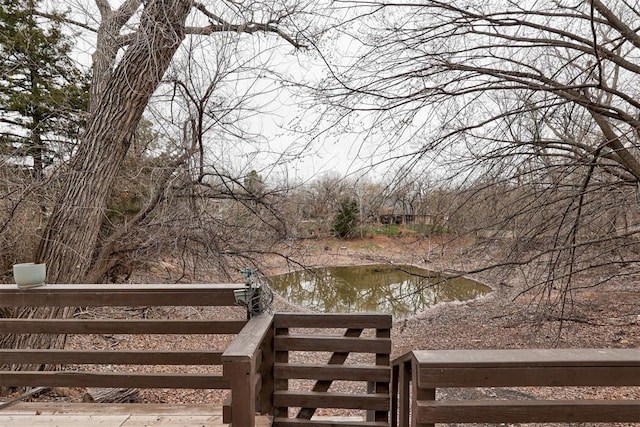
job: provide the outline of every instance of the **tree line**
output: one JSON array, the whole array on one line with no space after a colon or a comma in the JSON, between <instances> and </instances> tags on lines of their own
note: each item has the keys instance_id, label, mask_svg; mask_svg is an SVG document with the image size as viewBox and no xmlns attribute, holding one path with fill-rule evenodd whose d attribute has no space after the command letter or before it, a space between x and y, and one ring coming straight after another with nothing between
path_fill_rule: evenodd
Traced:
<instances>
[{"instance_id":1,"label":"tree line","mask_svg":"<svg viewBox=\"0 0 640 427\"><path fill-rule=\"evenodd\" d=\"M263 171L233 164L226 153L243 142L259 151L266 141L247 124L260 110L260 96L286 87L296 92L299 122L293 122L303 148L327 133L350 134L356 139L380 141L377 152L387 153L378 162L396 172L381 200L406 212L423 202L431 218L450 231L509 238L507 256L493 264L528 268L539 296L562 306L585 275L600 283L636 273L640 166L638 146L638 6L623 1L463 2L321 2L265 0L244 5L233 2L150 1L126 0L116 7L107 0L85 3L69 0L65 13L49 9L42 1L2 0L0 15L3 77L0 87L3 156L2 247L15 249L3 259L5 267L19 257L47 260L52 283L102 281L123 257L152 258L168 247L191 268L213 258L224 271L230 259L240 263L273 246L256 247L255 242L271 242L288 237L292 222L282 212L296 212L301 218L326 217L329 205L307 204L297 210L283 203L310 191L294 182L258 180ZM366 188L338 179L356 192L329 214L367 219ZM302 79L273 64L283 57L323 64L322 73L310 73ZM76 63L70 56L74 42L89 39L91 66ZM28 171L18 166L30 158Z\"/></svg>"}]
</instances>

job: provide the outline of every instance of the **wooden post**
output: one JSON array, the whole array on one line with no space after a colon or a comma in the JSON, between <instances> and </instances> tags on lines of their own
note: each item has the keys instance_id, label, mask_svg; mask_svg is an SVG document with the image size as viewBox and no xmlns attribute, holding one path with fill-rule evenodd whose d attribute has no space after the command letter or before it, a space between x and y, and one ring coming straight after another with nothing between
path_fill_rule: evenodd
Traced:
<instances>
[{"instance_id":1,"label":"wooden post","mask_svg":"<svg viewBox=\"0 0 640 427\"><path fill-rule=\"evenodd\" d=\"M274 332L273 328L269 328L269 330L263 341L262 350L262 362L259 369L262 377L262 387L260 393L260 405L258 409L261 414L269 414L273 415L274 410L273 405L273 393L275 389L274 378L274 345L273 340L274 336Z\"/></svg>"},{"instance_id":2,"label":"wooden post","mask_svg":"<svg viewBox=\"0 0 640 427\"><path fill-rule=\"evenodd\" d=\"M224 365L224 375L231 383L231 393L232 397L231 406L232 426L243 427L255 427L255 415L256 411L255 402L255 393L253 377L253 364L251 360L235 360L231 361L227 360Z\"/></svg>"},{"instance_id":3,"label":"wooden post","mask_svg":"<svg viewBox=\"0 0 640 427\"><path fill-rule=\"evenodd\" d=\"M376 392L376 383L374 382L367 382L367 394L375 394ZM366 421L375 421L375 417L376 411L372 410L367 410L366 413Z\"/></svg>"},{"instance_id":4,"label":"wooden post","mask_svg":"<svg viewBox=\"0 0 640 427\"><path fill-rule=\"evenodd\" d=\"M259 373L258 369L259 359L266 356L261 352L264 341L270 338L273 320L272 316L265 314L253 316L222 355L224 377L231 385L231 419L233 427L254 427L255 423L257 392L256 385L263 383L257 380Z\"/></svg>"},{"instance_id":5,"label":"wooden post","mask_svg":"<svg viewBox=\"0 0 640 427\"><path fill-rule=\"evenodd\" d=\"M279 351L275 350L274 353L274 362L280 364L287 364L289 360L289 355L288 351ZM274 409L274 416L277 417L288 418L289 407L280 406L275 408ZM274 390L288 390L288 379L278 379L274 381ZM284 336L289 335L289 328L275 328L275 336Z\"/></svg>"},{"instance_id":6,"label":"wooden post","mask_svg":"<svg viewBox=\"0 0 640 427\"><path fill-rule=\"evenodd\" d=\"M398 384L398 402L399 412L398 427L410 427L410 407L411 403L410 394L410 390L412 374L412 361L410 360L402 363L398 366L397 378Z\"/></svg>"},{"instance_id":7,"label":"wooden post","mask_svg":"<svg viewBox=\"0 0 640 427\"><path fill-rule=\"evenodd\" d=\"M400 365L393 365L392 370L391 397L391 411L390 415L391 419L390 426L393 427L398 427L398 417L399 383L399 377Z\"/></svg>"},{"instance_id":8,"label":"wooden post","mask_svg":"<svg viewBox=\"0 0 640 427\"><path fill-rule=\"evenodd\" d=\"M418 381L419 367L417 362L414 357L411 362L412 364L411 368L412 380L412 407L411 420L412 418L411 426L420 427L435 427L435 423L424 423L418 424L418 411L417 402L427 400L436 400L435 388L421 388Z\"/></svg>"},{"instance_id":9,"label":"wooden post","mask_svg":"<svg viewBox=\"0 0 640 427\"><path fill-rule=\"evenodd\" d=\"M378 382L374 383L374 393L389 395L390 389L390 385L388 381L386 382ZM376 353L376 365L388 367L390 366L390 353ZM391 408L387 408L387 411L375 411L373 415L373 421L384 422L389 422L389 413ZM376 329L376 337L390 339L391 335L391 329Z\"/></svg>"}]
</instances>

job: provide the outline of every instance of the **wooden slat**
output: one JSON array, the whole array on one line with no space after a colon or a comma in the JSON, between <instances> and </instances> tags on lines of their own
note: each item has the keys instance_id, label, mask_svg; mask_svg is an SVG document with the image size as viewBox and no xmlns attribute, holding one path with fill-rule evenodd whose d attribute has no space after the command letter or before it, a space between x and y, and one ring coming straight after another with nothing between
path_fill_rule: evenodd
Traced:
<instances>
[{"instance_id":1,"label":"wooden slat","mask_svg":"<svg viewBox=\"0 0 640 427\"><path fill-rule=\"evenodd\" d=\"M250 319L242 330L235 338L224 352L223 357L223 361L231 361L241 359L247 360L254 359L262 346L265 338L269 335L273 320L273 316L265 313L254 317Z\"/></svg>"},{"instance_id":2,"label":"wooden slat","mask_svg":"<svg viewBox=\"0 0 640 427\"><path fill-rule=\"evenodd\" d=\"M375 353L390 353L391 349L391 343L390 339L366 338L334 337L311 335L291 335L289 336L276 336L274 344L277 350L300 351L319 351L342 352Z\"/></svg>"},{"instance_id":3,"label":"wooden slat","mask_svg":"<svg viewBox=\"0 0 640 427\"><path fill-rule=\"evenodd\" d=\"M65 319L0 319L0 332L22 334L28 333L37 334L236 334L246 325L246 320L219 321L213 320L90 320Z\"/></svg>"},{"instance_id":4,"label":"wooden slat","mask_svg":"<svg viewBox=\"0 0 640 427\"><path fill-rule=\"evenodd\" d=\"M568 401L439 401L432 402L422 401L418 402L418 419L420 423L507 423L546 422L640 422L640 401L636 400L616 401L570 400Z\"/></svg>"},{"instance_id":5,"label":"wooden slat","mask_svg":"<svg viewBox=\"0 0 640 427\"><path fill-rule=\"evenodd\" d=\"M328 420L318 419L314 420L279 418L274 418L273 423L273 427L388 427L388 422L359 421L353 420Z\"/></svg>"},{"instance_id":6,"label":"wooden slat","mask_svg":"<svg viewBox=\"0 0 640 427\"><path fill-rule=\"evenodd\" d=\"M259 366L262 379L262 383L258 399L258 412L265 414L273 414L274 410L271 397L274 389L275 389L275 384L273 372L275 356L273 345L274 328L270 327L263 343L262 350L262 359Z\"/></svg>"},{"instance_id":7,"label":"wooden slat","mask_svg":"<svg viewBox=\"0 0 640 427\"><path fill-rule=\"evenodd\" d=\"M274 391L274 406L294 406L316 408L333 408L373 410L387 410L390 406L390 399L388 395L376 394L362 394L344 393L322 392L284 391Z\"/></svg>"},{"instance_id":8,"label":"wooden slat","mask_svg":"<svg viewBox=\"0 0 640 427\"><path fill-rule=\"evenodd\" d=\"M415 350L413 354L418 363L426 367L438 368L471 367L560 367L597 366L601 367L608 366L640 366L640 353L635 349L514 349L510 350Z\"/></svg>"},{"instance_id":9,"label":"wooden slat","mask_svg":"<svg viewBox=\"0 0 640 427\"><path fill-rule=\"evenodd\" d=\"M392 328L392 316L384 314L362 313L355 313L351 314L339 313L312 314L304 313L277 313L274 318L274 324L276 328L374 328Z\"/></svg>"},{"instance_id":10,"label":"wooden slat","mask_svg":"<svg viewBox=\"0 0 640 427\"><path fill-rule=\"evenodd\" d=\"M331 356L328 362L329 365L343 365L349 355L349 352L341 352L335 351ZM317 380L312 389L312 392L327 392L332 384L332 380ZM311 419L317 408L318 407L301 407L297 415L297 418L306 419ZM364 329L357 328L348 328L344 334L344 338L358 338L362 333Z\"/></svg>"},{"instance_id":11,"label":"wooden slat","mask_svg":"<svg viewBox=\"0 0 640 427\"><path fill-rule=\"evenodd\" d=\"M0 285L0 307L68 306L134 306L138 305L157 306L235 306L233 290L242 288L242 285L120 285L116 286L94 285L46 285L38 288L26 289L19 289L12 285Z\"/></svg>"},{"instance_id":12,"label":"wooden slat","mask_svg":"<svg viewBox=\"0 0 640 427\"><path fill-rule=\"evenodd\" d=\"M152 414L161 415L186 415L190 414L195 415L222 415L222 407L209 404L182 404L160 403L105 403L101 404L61 401L46 402L40 401L33 402L21 402L3 409L0 415L15 414L34 414L38 412L42 414L84 414L89 415L101 413L116 414L123 414L127 415L136 414L148 415Z\"/></svg>"},{"instance_id":13,"label":"wooden slat","mask_svg":"<svg viewBox=\"0 0 640 427\"><path fill-rule=\"evenodd\" d=\"M64 372L37 372L26 371L22 372L3 372L0 376L0 386L37 386L60 387L111 387L134 388L160 388L191 389L229 389L231 384L220 375L206 374L178 374L110 373Z\"/></svg>"},{"instance_id":14,"label":"wooden slat","mask_svg":"<svg viewBox=\"0 0 640 427\"><path fill-rule=\"evenodd\" d=\"M389 379L370 383L370 389L376 393L389 395L391 390L390 388ZM376 365L383 367L390 367L390 354L386 352L376 354ZM376 411L372 416L368 414L367 418L377 421L389 421L389 413L390 407L383 411ZM376 338L391 340L391 330L380 328L376 330Z\"/></svg>"},{"instance_id":15,"label":"wooden slat","mask_svg":"<svg viewBox=\"0 0 640 427\"><path fill-rule=\"evenodd\" d=\"M106 364L129 365L221 365L222 351L104 351L100 350L88 351L60 350L0 350L0 360L7 364Z\"/></svg>"},{"instance_id":16,"label":"wooden slat","mask_svg":"<svg viewBox=\"0 0 640 427\"><path fill-rule=\"evenodd\" d=\"M223 411L222 409L223 421L224 423L229 424L232 422L232 397L230 394L224 399L223 404Z\"/></svg>"},{"instance_id":17,"label":"wooden slat","mask_svg":"<svg viewBox=\"0 0 640 427\"><path fill-rule=\"evenodd\" d=\"M419 372L419 387L433 388L450 387L495 387L534 386L635 386L640 385L640 366L634 367L569 367L491 368L468 368L464 367L454 368L425 368L421 366Z\"/></svg>"},{"instance_id":18,"label":"wooden slat","mask_svg":"<svg viewBox=\"0 0 640 427\"><path fill-rule=\"evenodd\" d=\"M289 361L289 353L286 351L279 351L274 345L274 364L287 364ZM278 407L273 401L274 411L274 415L277 417L288 417L288 405L285 401L285 404ZM288 390L288 379L274 379L274 391L281 390ZM280 336L285 336L289 334L289 330L286 328L274 328L274 343L275 341L275 337Z\"/></svg>"},{"instance_id":19,"label":"wooden slat","mask_svg":"<svg viewBox=\"0 0 640 427\"><path fill-rule=\"evenodd\" d=\"M381 366L373 367L362 366L326 365L293 365L280 363L275 365L274 372L275 379L287 378L288 379L306 379L329 380L364 381L390 381L390 368Z\"/></svg>"}]
</instances>

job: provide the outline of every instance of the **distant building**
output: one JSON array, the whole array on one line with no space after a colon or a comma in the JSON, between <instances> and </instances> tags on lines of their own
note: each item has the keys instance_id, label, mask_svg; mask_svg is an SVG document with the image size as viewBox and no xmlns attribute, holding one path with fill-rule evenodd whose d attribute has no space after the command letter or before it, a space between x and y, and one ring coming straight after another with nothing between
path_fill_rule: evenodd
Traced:
<instances>
[{"instance_id":1,"label":"distant building","mask_svg":"<svg viewBox=\"0 0 640 427\"><path fill-rule=\"evenodd\" d=\"M432 216L427 214L419 214L402 212L392 207L384 207L379 210L378 218L379 222L386 225L392 224L399 225L432 225Z\"/></svg>"}]
</instances>

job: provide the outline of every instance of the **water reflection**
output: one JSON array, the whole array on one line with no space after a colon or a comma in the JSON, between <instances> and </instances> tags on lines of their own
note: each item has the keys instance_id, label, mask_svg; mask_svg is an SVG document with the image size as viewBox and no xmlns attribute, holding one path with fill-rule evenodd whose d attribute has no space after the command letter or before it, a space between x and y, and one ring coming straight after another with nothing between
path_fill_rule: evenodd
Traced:
<instances>
[{"instance_id":1,"label":"water reflection","mask_svg":"<svg viewBox=\"0 0 640 427\"><path fill-rule=\"evenodd\" d=\"M322 312L377 312L390 313L397 317L407 317L440 302L472 299L490 292L490 288L472 280L464 278L447 278L430 271L410 266L378 265L365 265L367 266L329 267L296 272L270 277L270 283L274 290L286 299L297 304Z\"/></svg>"}]
</instances>

